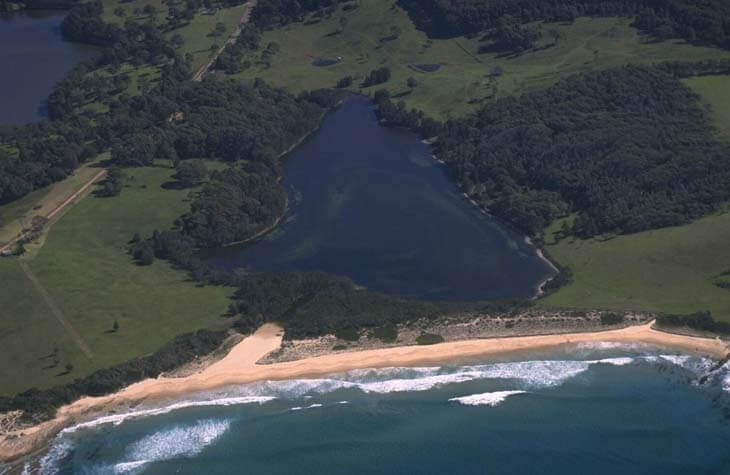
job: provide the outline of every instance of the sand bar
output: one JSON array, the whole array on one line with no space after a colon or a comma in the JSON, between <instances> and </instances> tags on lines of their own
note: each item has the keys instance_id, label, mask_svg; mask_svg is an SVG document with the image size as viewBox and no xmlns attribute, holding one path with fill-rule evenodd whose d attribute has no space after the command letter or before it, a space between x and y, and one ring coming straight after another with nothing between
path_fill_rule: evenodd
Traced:
<instances>
[{"instance_id":1,"label":"sand bar","mask_svg":"<svg viewBox=\"0 0 730 475\"><path fill-rule=\"evenodd\" d=\"M171 397L233 385L263 380L278 380L311 377L357 369L444 363L452 360L494 355L525 350L544 349L564 345L593 342L642 343L707 355L719 359L726 357L729 348L721 339L703 338L667 333L652 329L652 323L609 331L566 334L483 339L449 342L427 346L409 346L337 353L294 361L263 365L256 364L264 356L280 347L283 333L279 326L272 324L264 325L254 334L246 338L234 347L227 356L198 373L186 377L149 379L133 384L114 394L100 397L86 397L59 409L56 419L22 431L24 435L11 438L4 436L0 439L0 460L9 461L38 450L46 441L60 430L82 419L111 410L116 407L159 398Z\"/></svg>"}]
</instances>

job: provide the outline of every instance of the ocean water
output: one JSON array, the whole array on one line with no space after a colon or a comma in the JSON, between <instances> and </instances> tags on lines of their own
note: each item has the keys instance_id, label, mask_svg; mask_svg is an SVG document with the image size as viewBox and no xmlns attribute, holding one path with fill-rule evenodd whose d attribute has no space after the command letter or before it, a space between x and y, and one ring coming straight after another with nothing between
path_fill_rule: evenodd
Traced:
<instances>
[{"instance_id":1,"label":"ocean water","mask_svg":"<svg viewBox=\"0 0 730 475\"><path fill-rule=\"evenodd\" d=\"M508 358L431 367L358 370L315 379L257 383L223 389L150 406L142 406L67 429L55 438L49 450L16 470L44 474L286 474L401 473L570 474L730 474L730 367L712 371L713 361L643 346L585 345L544 353L524 353Z\"/></svg>"}]
</instances>

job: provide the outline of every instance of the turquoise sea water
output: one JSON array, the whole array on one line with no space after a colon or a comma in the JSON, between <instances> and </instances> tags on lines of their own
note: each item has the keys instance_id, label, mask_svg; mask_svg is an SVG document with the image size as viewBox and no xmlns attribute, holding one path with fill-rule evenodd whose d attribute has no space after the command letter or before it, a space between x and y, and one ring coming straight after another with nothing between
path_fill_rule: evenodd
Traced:
<instances>
[{"instance_id":1,"label":"turquoise sea water","mask_svg":"<svg viewBox=\"0 0 730 475\"><path fill-rule=\"evenodd\" d=\"M259 383L223 389L153 406L140 405L132 410L68 429L55 439L49 451L25 466L26 473L97 474L116 473L167 474L416 473L555 474L730 474L730 421L728 417L729 367L709 373L713 361L647 347L601 344L540 353L522 353L508 358L436 367L359 370L317 379Z\"/></svg>"}]
</instances>

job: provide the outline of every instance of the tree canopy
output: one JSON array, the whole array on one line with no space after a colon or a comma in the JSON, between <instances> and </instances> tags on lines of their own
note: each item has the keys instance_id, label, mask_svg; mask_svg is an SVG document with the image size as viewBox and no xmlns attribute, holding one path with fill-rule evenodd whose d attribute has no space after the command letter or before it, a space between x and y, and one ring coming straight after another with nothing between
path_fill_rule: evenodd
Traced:
<instances>
[{"instance_id":1,"label":"tree canopy","mask_svg":"<svg viewBox=\"0 0 730 475\"><path fill-rule=\"evenodd\" d=\"M495 101L469 117L447 122L440 132L437 155L448 164L454 176L464 187L464 191L495 214L516 224L528 233L538 234L556 218L572 212L577 213L573 231L579 235L590 236L602 233L628 233L681 224L713 211L730 197L730 146L716 141L713 127L703 112L697 97L689 88L665 72L650 68L629 66L616 69L573 76L546 90Z\"/></svg>"},{"instance_id":2,"label":"tree canopy","mask_svg":"<svg viewBox=\"0 0 730 475\"><path fill-rule=\"evenodd\" d=\"M631 16L636 18L635 26L661 39L672 37L682 37L690 41L730 48L730 4L724 0L706 0L699 2L694 0L460 0L398 0L400 5L408 11L415 24L430 36L440 38L474 34L487 29L497 28L505 15L510 15L523 23L535 21L571 21L580 16Z\"/></svg>"}]
</instances>

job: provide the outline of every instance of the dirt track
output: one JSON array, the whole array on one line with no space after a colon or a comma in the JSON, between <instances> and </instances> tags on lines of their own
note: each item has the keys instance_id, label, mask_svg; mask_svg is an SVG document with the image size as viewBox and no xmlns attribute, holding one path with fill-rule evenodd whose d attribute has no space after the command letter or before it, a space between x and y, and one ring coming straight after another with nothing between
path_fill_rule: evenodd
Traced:
<instances>
[{"instance_id":1,"label":"dirt track","mask_svg":"<svg viewBox=\"0 0 730 475\"><path fill-rule=\"evenodd\" d=\"M51 211L44 217L49 220L50 220L63 210L91 186L106 175L107 169L101 170L90 180ZM7 243L0 245L0 253L16 243L26 235L22 232Z\"/></svg>"},{"instance_id":2,"label":"dirt track","mask_svg":"<svg viewBox=\"0 0 730 475\"><path fill-rule=\"evenodd\" d=\"M220 47L213 57L194 74L192 80L197 82L201 81L204 76L210 69L227 46L233 44L240 35L242 28L249 20L252 9L256 6L256 0L249 0L246 4L245 10L238 25L234 31L229 37L227 41Z\"/></svg>"}]
</instances>

